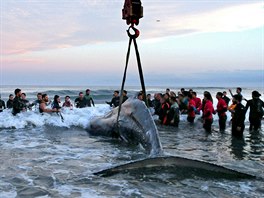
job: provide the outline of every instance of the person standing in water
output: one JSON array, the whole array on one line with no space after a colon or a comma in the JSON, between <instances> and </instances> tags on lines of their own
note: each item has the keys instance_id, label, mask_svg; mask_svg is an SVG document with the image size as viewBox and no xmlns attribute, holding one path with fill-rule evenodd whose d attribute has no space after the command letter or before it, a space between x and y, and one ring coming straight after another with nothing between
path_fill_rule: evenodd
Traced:
<instances>
[{"instance_id":1,"label":"person standing in water","mask_svg":"<svg viewBox=\"0 0 264 198\"><path fill-rule=\"evenodd\" d=\"M61 101L60 100L60 96L56 95L55 94L54 99L51 105L52 109L57 109L57 110L61 109L60 103Z\"/></svg>"},{"instance_id":2,"label":"person standing in water","mask_svg":"<svg viewBox=\"0 0 264 198\"><path fill-rule=\"evenodd\" d=\"M79 95L79 97L75 99L75 104L77 108L83 108L87 107L87 101L84 96L83 92L80 92Z\"/></svg>"},{"instance_id":3,"label":"person standing in water","mask_svg":"<svg viewBox=\"0 0 264 198\"><path fill-rule=\"evenodd\" d=\"M223 98L223 94L222 92L218 92L216 95L217 100L218 100L216 112L218 113L219 121L219 130L221 131L225 131L226 125L227 115L226 117L227 105L224 99Z\"/></svg>"},{"instance_id":4,"label":"person standing in water","mask_svg":"<svg viewBox=\"0 0 264 198\"><path fill-rule=\"evenodd\" d=\"M223 97L222 97L226 103L227 105L228 107L229 105L230 99L231 98L227 97L227 92L225 91L223 91Z\"/></svg>"},{"instance_id":5,"label":"person standing in water","mask_svg":"<svg viewBox=\"0 0 264 198\"><path fill-rule=\"evenodd\" d=\"M91 103L94 107L95 105L94 101L90 93L91 92L90 89L86 89L86 93L84 97L87 103L87 106L90 107L91 107Z\"/></svg>"},{"instance_id":6,"label":"person standing in water","mask_svg":"<svg viewBox=\"0 0 264 198\"><path fill-rule=\"evenodd\" d=\"M9 109L13 108L14 96L15 95L11 94L10 93L9 98L6 104L6 107Z\"/></svg>"},{"instance_id":7,"label":"person standing in water","mask_svg":"<svg viewBox=\"0 0 264 198\"><path fill-rule=\"evenodd\" d=\"M53 109L47 108L47 104L49 101L48 95L47 94L43 94L42 96L42 100L39 106L39 112L41 113L45 113L43 112L47 113L56 112L60 112L60 109L56 109L56 108Z\"/></svg>"},{"instance_id":8,"label":"person standing in water","mask_svg":"<svg viewBox=\"0 0 264 198\"><path fill-rule=\"evenodd\" d=\"M26 105L24 103L21 98L22 92L21 94L21 89L18 89L18 88L13 92L15 93L15 97L13 103L13 109L12 114L15 115L26 109Z\"/></svg>"},{"instance_id":9,"label":"person standing in water","mask_svg":"<svg viewBox=\"0 0 264 198\"><path fill-rule=\"evenodd\" d=\"M250 131L254 129L254 130L258 130L261 129L261 121L263 117L264 111L263 113L264 103L259 97L262 95L257 91L253 91L252 94L252 99L247 101L246 108L246 112L250 107L249 117L250 127L249 129Z\"/></svg>"},{"instance_id":10,"label":"person standing in water","mask_svg":"<svg viewBox=\"0 0 264 198\"><path fill-rule=\"evenodd\" d=\"M237 94L233 96L234 103L236 103L236 106L233 111L232 124L232 135L234 136L241 137L243 136L243 132L245 128L245 123L244 125L245 117L246 110L244 106L244 105L241 104L242 99L242 95Z\"/></svg>"},{"instance_id":11,"label":"person standing in water","mask_svg":"<svg viewBox=\"0 0 264 198\"><path fill-rule=\"evenodd\" d=\"M115 107L119 106L119 102L120 98L119 95L119 91L115 90L117 91L114 91L113 97L111 101L109 102L106 101L106 103L110 105L110 106L115 108Z\"/></svg>"},{"instance_id":12,"label":"person standing in water","mask_svg":"<svg viewBox=\"0 0 264 198\"><path fill-rule=\"evenodd\" d=\"M5 103L1 98L1 94L0 96L0 112L3 112L4 109L6 109Z\"/></svg>"},{"instance_id":13,"label":"person standing in water","mask_svg":"<svg viewBox=\"0 0 264 198\"><path fill-rule=\"evenodd\" d=\"M211 94L208 92L204 92L204 97L203 102L204 100L203 115L202 114L203 122L203 127L206 131L207 132L211 132L211 128L213 121L213 114L214 110L212 100Z\"/></svg>"}]
</instances>

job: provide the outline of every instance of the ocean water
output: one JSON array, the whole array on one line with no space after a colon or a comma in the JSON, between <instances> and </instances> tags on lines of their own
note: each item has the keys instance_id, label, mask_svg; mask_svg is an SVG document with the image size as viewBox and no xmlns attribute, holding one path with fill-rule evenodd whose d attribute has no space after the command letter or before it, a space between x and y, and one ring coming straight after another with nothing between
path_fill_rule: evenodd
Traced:
<instances>
[{"instance_id":1,"label":"ocean water","mask_svg":"<svg viewBox=\"0 0 264 198\"><path fill-rule=\"evenodd\" d=\"M182 115L179 128L158 125L160 139L166 155L178 156L210 162L250 174L257 175L258 179L247 179L233 180L212 178L194 175L182 177L176 169L173 173L162 170L151 172L140 172L136 174L119 174L109 177L102 177L92 174L98 171L121 164L149 157L141 146L132 146L118 140L105 137L89 135L85 129L89 126L89 122L93 117L104 115L112 109L103 102L110 100L114 90L120 87L87 87L91 89L96 105L95 107L80 109L62 109L63 122L58 114L41 115L34 111L25 112L14 117L8 109L0 114L0 197L115 197L263 197L264 191L264 144L263 129L259 132L248 132L248 119L246 119L246 128L242 139L232 138L229 124L224 134L217 132L217 116L214 117L214 130L210 135L202 129L201 123L197 117L193 126L186 122L186 116ZM26 93L28 100L33 101L38 92L46 92L52 99L55 94L60 95L63 101L64 96L70 95L73 101L80 91L84 91L86 87L48 87L26 86L20 88ZM211 87L201 88L193 88L201 98L203 91L208 90L214 96L216 92L226 90L228 88L215 88ZM18 86L2 86L1 91L2 99L7 100L8 96ZM242 92L245 98L251 99L251 92L256 89L262 94L264 89L246 88ZM152 94L156 92L165 92L166 87L147 87L147 92ZM129 97L135 95L139 87L127 87ZM180 88L170 88L176 93ZM216 105L216 98L213 104Z\"/></svg>"}]
</instances>

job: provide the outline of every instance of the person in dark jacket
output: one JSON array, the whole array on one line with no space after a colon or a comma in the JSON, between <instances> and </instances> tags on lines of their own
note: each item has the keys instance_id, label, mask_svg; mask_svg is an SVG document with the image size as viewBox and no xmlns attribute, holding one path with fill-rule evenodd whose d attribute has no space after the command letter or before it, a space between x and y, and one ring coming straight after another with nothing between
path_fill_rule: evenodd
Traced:
<instances>
[{"instance_id":1,"label":"person in dark jacket","mask_svg":"<svg viewBox=\"0 0 264 198\"><path fill-rule=\"evenodd\" d=\"M17 88L14 93L15 93L15 97L13 103L13 109L12 114L15 115L19 113L24 110L26 110L26 106L22 100L21 99L21 95L22 95L21 91L22 90Z\"/></svg>"},{"instance_id":2,"label":"person in dark jacket","mask_svg":"<svg viewBox=\"0 0 264 198\"><path fill-rule=\"evenodd\" d=\"M250 108L249 116L250 128L248 129L253 130L251 129L257 130L261 129L261 121L264 113L263 110L264 106L264 102L259 98L261 95L258 91L253 91L252 94L252 99L247 101L246 107L246 111Z\"/></svg>"},{"instance_id":3,"label":"person in dark jacket","mask_svg":"<svg viewBox=\"0 0 264 198\"><path fill-rule=\"evenodd\" d=\"M119 91L115 90L117 91L114 91L113 97L111 101L109 102L106 101L106 103L110 105L111 107L115 107L119 106L119 102L120 98L119 95Z\"/></svg>"},{"instance_id":4,"label":"person in dark jacket","mask_svg":"<svg viewBox=\"0 0 264 198\"><path fill-rule=\"evenodd\" d=\"M5 103L1 98L1 94L0 96L0 112L3 112L4 109L6 109Z\"/></svg>"},{"instance_id":5,"label":"person in dark jacket","mask_svg":"<svg viewBox=\"0 0 264 198\"><path fill-rule=\"evenodd\" d=\"M236 104L236 106L233 111L232 124L232 135L235 136L239 137L243 136L243 132L245 128L245 123L244 125L245 117L246 110L243 104L241 104L242 99L242 95L237 94L233 96L233 99Z\"/></svg>"}]
</instances>

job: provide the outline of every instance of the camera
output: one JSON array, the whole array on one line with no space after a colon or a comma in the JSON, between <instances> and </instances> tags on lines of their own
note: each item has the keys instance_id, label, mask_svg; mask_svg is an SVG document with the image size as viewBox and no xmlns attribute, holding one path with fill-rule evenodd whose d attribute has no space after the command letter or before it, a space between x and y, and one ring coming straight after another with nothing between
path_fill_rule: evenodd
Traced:
<instances>
[{"instance_id":1,"label":"camera","mask_svg":"<svg viewBox=\"0 0 264 198\"><path fill-rule=\"evenodd\" d=\"M132 24L132 25L134 24L138 25L139 23L139 19L143 17L143 8L140 0L125 0L124 6L122 10L122 19L126 20L127 25Z\"/></svg>"}]
</instances>

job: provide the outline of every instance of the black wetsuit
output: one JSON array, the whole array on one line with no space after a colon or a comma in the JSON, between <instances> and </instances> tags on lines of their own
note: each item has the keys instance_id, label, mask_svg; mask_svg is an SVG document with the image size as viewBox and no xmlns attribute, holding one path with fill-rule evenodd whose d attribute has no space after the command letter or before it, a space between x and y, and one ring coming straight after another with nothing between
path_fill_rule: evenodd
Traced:
<instances>
[{"instance_id":1,"label":"black wetsuit","mask_svg":"<svg viewBox=\"0 0 264 198\"><path fill-rule=\"evenodd\" d=\"M155 110L155 114L158 115L160 115L161 109L161 104L159 100L155 99L152 101L153 106Z\"/></svg>"},{"instance_id":2,"label":"black wetsuit","mask_svg":"<svg viewBox=\"0 0 264 198\"><path fill-rule=\"evenodd\" d=\"M54 101L51 106L52 106L52 109L57 109L57 110L61 108L59 104L59 103Z\"/></svg>"},{"instance_id":3,"label":"black wetsuit","mask_svg":"<svg viewBox=\"0 0 264 198\"><path fill-rule=\"evenodd\" d=\"M129 98L126 96L127 95L123 96L123 100L122 103L123 103Z\"/></svg>"},{"instance_id":4,"label":"black wetsuit","mask_svg":"<svg viewBox=\"0 0 264 198\"><path fill-rule=\"evenodd\" d=\"M113 97L111 101L112 102L105 102L108 104L112 107L116 107L119 106L120 97L118 95L117 97Z\"/></svg>"},{"instance_id":5,"label":"black wetsuit","mask_svg":"<svg viewBox=\"0 0 264 198\"><path fill-rule=\"evenodd\" d=\"M237 104L234 110L234 113L232 119L232 135L236 136L240 136L240 138L243 134L243 132L245 128L245 123L244 125L245 117L246 110L244 106L244 104L243 106L240 102L239 104ZM241 130L237 130L237 127L241 127Z\"/></svg>"},{"instance_id":6,"label":"black wetsuit","mask_svg":"<svg viewBox=\"0 0 264 198\"><path fill-rule=\"evenodd\" d=\"M10 98L7 102L6 107L9 109L13 108L13 104L14 100L10 100Z\"/></svg>"},{"instance_id":7,"label":"black wetsuit","mask_svg":"<svg viewBox=\"0 0 264 198\"><path fill-rule=\"evenodd\" d=\"M13 101L13 110L12 114L15 115L18 113L20 113L25 107L26 109L26 106L22 100L21 98L20 100L20 98L16 96Z\"/></svg>"},{"instance_id":8,"label":"black wetsuit","mask_svg":"<svg viewBox=\"0 0 264 198\"><path fill-rule=\"evenodd\" d=\"M257 130L261 128L261 121L264 114L263 110L264 106L264 102L261 99L257 98L253 98L255 99L248 100L246 106L246 111L250 108L249 118L250 126L250 130L255 129L253 130Z\"/></svg>"},{"instance_id":9,"label":"black wetsuit","mask_svg":"<svg viewBox=\"0 0 264 198\"><path fill-rule=\"evenodd\" d=\"M83 108L89 106L87 105L87 101L84 97L82 100L80 98L76 98L75 101L77 109L78 108Z\"/></svg>"},{"instance_id":10,"label":"black wetsuit","mask_svg":"<svg viewBox=\"0 0 264 198\"><path fill-rule=\"evenodd\" d=\"M4 111L2 110L6 108L5 103L4 101L0 99L0 112Z\"/></svg>"},{"instance_id":11,"label":"black wetsuit","mask_svg":"<svg viewBox=\"0 0 264 198\"><path fill-rule=\"evenodd\" d=\"M230 98L226 96L223 96L223 98L227 105L228 107L230 100Z\"/></svg>"},{"instance_id":12,"label":"black wetsuit","mask_svg":"<svg viewBox=\"0 0 264 198\"><path fill-rule=\"evenodd\" d=\"M148 99L147 100L149 108L150 107L154 107L152 100Z\"/></svg>"}]
</instances>

